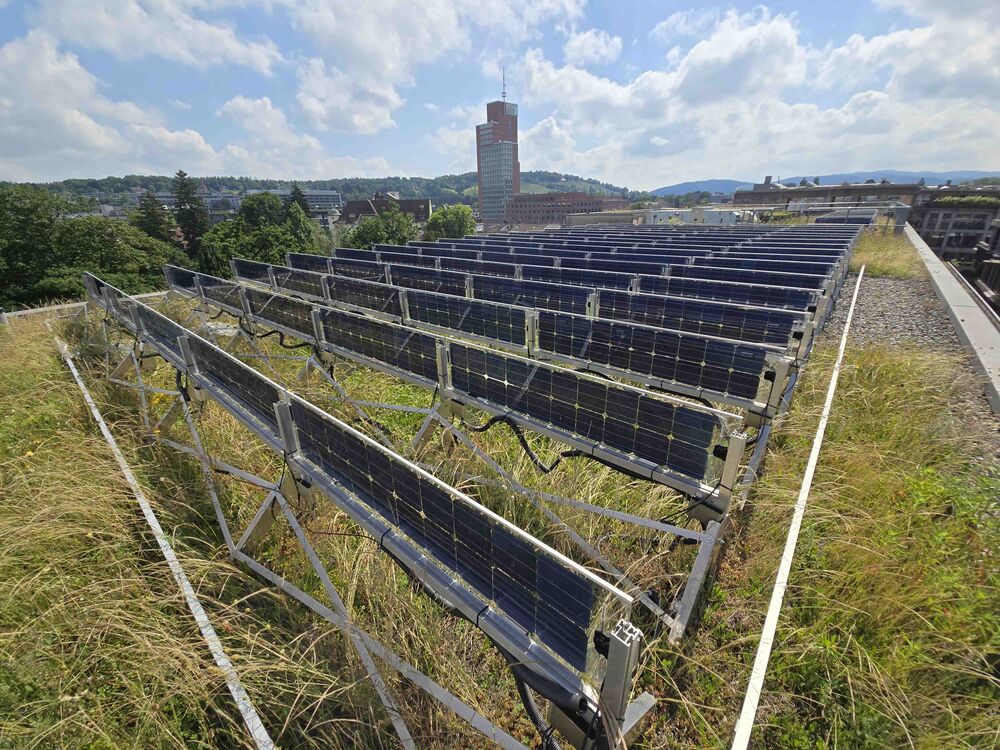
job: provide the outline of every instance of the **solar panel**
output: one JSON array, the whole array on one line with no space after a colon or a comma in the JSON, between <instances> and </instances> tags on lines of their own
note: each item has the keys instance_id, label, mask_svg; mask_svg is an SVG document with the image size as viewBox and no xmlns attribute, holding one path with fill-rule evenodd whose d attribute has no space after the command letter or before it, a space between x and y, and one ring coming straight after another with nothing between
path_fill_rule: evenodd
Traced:
<instances>
[{"instance_id":1,"label":"solar panel","mask_svg":"<svg viewBox=\"0 0 1000 750\"><path fill-rule=\"evenodd\" d=\"M232 258L231 265L235 278L244 279L270 287L270 276L269 272L270 266L264 263L240 258Z\"/></svg>"},{"instance_id":2,"label":"solar panel","mask_svg":"<svg viewBox=\"0 0 1000 750\"><path fill-rule=\"evenodd\" d=\"M635 294L610 290L599 290L598 317L630 321L643 324L750 342L757 342L788 346L791 335L803 318L793 312L773 309L750 308L686 298L663 297L647 294Z\"/></svg>"},{"instance_id":3,"label":"solar panel","mask_svg":"<svg viewBox=\"0 0 1000 750\"><path fill-rule=\"evenodd\" d=\"M826 281L826 277L772 272L696 266L670 266L670 275L691 278L716 279L733 282L750 283L811 289L820 289Z\"/></svg>"},{"instance_id":4,"label":"solar panel","mask_svg":"<svg viewBox=\"0 0 1000 750\"><path fill-rule=\"evenodd\" d=\"M525 346L526 312L523 308L458 297L408 290L406 294L408 317L417 322L490 340L507 342L521 347Z\"/></svg>"},{"instance_id":5,"label":"solar panel","mask_svg":"<svg viewBox=\"0 0 1000 750\"><path fill-rule=\"evenodd\" d=\"M382 312L397 318L401 317L402 313L399 290L393 287L375 282L336 276L328 275L324 277L326 286L326 298L332 302L358 308Z\"/></svg>"},{"instance_id":6,"label":"solar panel","mask_svg":"<svg viewBox=\"0 0 1000 750\"><path fill-rule=\"evenodd\" d=\"M346 259L330 259L329 264L329 271L334 274L344 276L379 282L386 282L385 265L376 262Z\"/></svg>"},{"instance_id":7,"label":"solar panel","mask_svg":"<svg viewBox=\"0 0 1000 750\"><path fill-rule=\"evenodd\" d=\"M810 306L816 304L816 291L804 289L726 282L708 279L695 279L672 276L668 277L641 276L639 291L654 294L688 297L750 305L799 310L805 310Z\"/></svg>"},{"instance_id":8,"label":"solar panel","mask_svg":"<svg viewBox=\"0 0 1000 750\"><path fill-rule=\"evenodd\" d=\"M538 347L543 350L661 379L751 400L757 396L763 374L767 365L766 352L762 347L689 335L609 320L599 320L544 311L538 311Z\"/></svg>"},{"instance_id":9,"label":"solar panel","mask_svg":"<svg viewBox=\"0 0 1000 750\"><path fill-rule=\"evenodd\" d=\"M405 533L485 599L491 601L529 633L535 633L542 642L577 670L585 670L596 593L594 581L542 552L529 540L464 496L394 457L374 443L293 396L290 405L302 454L338 483Z\"/></svg>"},{"instance_id":10,"label":"solar panel","mask_svg":"<svg viewBox=\"0 0 1000 750\"><path fill-rule=\"evenodd\" d=\"M560 265L566 268L581 268L617 272L633 275L644 274L659 275L663 273L664 263L652 262L632 262L619 259L612 260L590 259L576 259L564 258Z\"/></svg>"},{"instance_id":11,"label":"solar panel","mask_svg":"<svg viewBox=\"0 0 1000 750\"><path fill-rule=\"evenodd\" d=\"M314 331L311 316L313 305L308 302L280 295L253 289L248 287L245 292L252 312L255 318L283 328L304 340L314 340Z\"/></svg>"},{"instance_id":12,"label":"solar panel","mask_svg":"<svg viewBox=\"0 0 1000 750\"><path fill-rule=\"evenodd\" d=\"M236 315L242 315L242 304L240 298L241 285L214 277L201 275L199 281L204 296L220 307Z\"/></svg>"},{"instance_id":13,"label":"solar panel","mask_svg":"<svg viewBox=\"0 0 1000 750\"><path fill-rule=\"evenodd\" d=\"M475 398L527 415L543 424L549 424L647 462L652 468L665 466L687 476L703 477L707 471L709 455L719 420L715 415L654 398L644 391L601 381L560 368L452 342L449 346L452 382L455 388Z\"/></svg>"},{"instance_id":14,"label":"solar panel","mask_svg":"<svg viewBox=\"0 0 1000 750\"><path fill-rule=\"evenodd\" d=\"M309 254L289 253L286 256L287 264L292 267L297 269L325 273L329 272L329 257Z\"/></svg>"},{"instance_id":15,"label":"solar panel","mask_svg":"<svg viewBox=\"0 0 1000 750\"><path fill-rule=\"evenodd\" d=\"M503 252L496 252L484 251L481 256L483 260L501 263L513 264L522 263L529 263L540 266L555 266L557 258L549 256L530 254L515 254Z\"/></svg>"},{"instance_id":16,"label":"solar panel","mask_svg":"<svg viewBox=\"0 0 1000 750\"><path fill-rule=\"evenodd\" d=\"M197 365L198 373L212 381L236 399L260 422L277 434L278 428L273 404L280 399L280 393L278 387L251 368L195 335L187 338Z\"/></svg>"},{"instance_id":17,"label":"solar panel","mask_svg":"<svg viewBox=\"0 0 1000 750\"><path fill-rule=\"evenodd\" d=\"M193 295L197 293L196 278L197 274L193 271L175 266L167 265L164 269L166 278L169 286L174 289L181 290L187 294Z\"/></svg>"},{"instance_id":18,"label":"solar panel","mask_svg":"<svg viewBox=\"0 0 1000 750\"><path fill-rule=\"evenodd\" d=\"M336 259L353 259L372 262L377 262L377 258L375 252L368 249L346 248L332 248L330 255Z\"/></svg>"},{"instance_id":19,"label":"solar panel","mask_svg":"<svg viewBox=\"0 0 1000 750\"><path fill-rule=\"evenodd\" d=\"M517 266L508 262L502 263L454 258L440 258L440 265L442 269L471 273L514 278L517 273Z\"/></svg>"},{"instance_id":20,"label":"solar panel","mask_svg":"<svg viewBox=\"0 0 1000 750\"><path fill-rule=\"evenodd\" d=\"M438 381L436 346L437 338L431 335L369 318L328 308L321 308L321 317L324 342L341 349L359 354L371 360L387 364L407 372L432 385L436 385Z\"/></svg>"},{"instance_id":21,"label":"solar panel","mask_svg":"<svg viewBox=\"0 0 1000 750\"><path fill-rule=\"evenodd\" d=\"M635 277L628 274L557 267L555 268L525 265L522 269L522 279L531 280L577 286L598 287L618 289L629 289Z\"/></svg>"},{"instance_id":22,"label":"solar panel","mask_svg":"<svg viewBox=\"0 0 1000 750\"><path fill-rule=\"evenodd\" d=\"M447 294L465 296L466 288L466 275L461 273L409 266L390 265L390 271L392 283L403 287Z\"/></svg>"},{"instance_id":23,"label":"solar panel","mask_svg":"<svg viewBox=\"0 0 1000 750\"><path fill-rule=\"evenodd\" d=\"M187 330L173 321L143 305L135 305L136 312L145 335L153 340L155 346L159 351L168 353L173 362L183 363L183 354L178 341L179 337L188 334Z\"/></svg>"},{"instance_id":24,"label":"solar panel","mask_svg":"<svg viewBox=\"0 0 1000 750\"><path fill-rule=\"evenodd\" d=\"M274 274L276 285L282 288L286 289L321 300L326 298L322 282L323 274L301 270L289 270L274 268Z\"/></svg>"},{"instance_id":25,"label":"solar panel","mask_svg":"<svg viewBox=\"0 0 1000 750\"><path fill-rule=\"evenodd\" d=\"M566 286L529 281L522 281L496 277L473 276L473 297L503 303L528 307L559 310L565 312L586 313L588 299L591 292L590 288Z\"/></svg>"}]
</instances>

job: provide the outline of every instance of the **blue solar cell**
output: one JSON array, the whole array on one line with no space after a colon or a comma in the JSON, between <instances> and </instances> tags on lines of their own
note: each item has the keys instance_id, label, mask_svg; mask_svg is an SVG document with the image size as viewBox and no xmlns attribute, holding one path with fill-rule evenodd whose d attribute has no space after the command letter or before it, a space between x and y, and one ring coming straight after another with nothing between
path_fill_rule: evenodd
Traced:
<instances>
[{"instance_id":1,"label":"blue solar cell","mask_svg":"<svg viewBox=\"0 0 1000 750\"><path fill-rule=\"evenodd\" d=\"M459 297L409 290L407 296L409 317L414 321L479 337L524 346L525 340L526 311L521 308Z\"/></svg>"},{"instance_id":2,"label":"blue solar cell","mask_svg":"<svg viewBox=\"0 0 1000 750\"><path fill-rule=\"evenodd\" d=\"M629 321L653 326L751 342L765 343L788 346L790 337L803 317L790 311L771 309L748 308L694 299L664 297L648 294L634 294L612 290L600 290L598 317Z\"/></svg>"},{"instance_id":3,"label":"blue solar cell","mask_svg":"<svg viewBox=\"0 0 1000 750\"><path fill-rule=\"evenodd\" d=\"M465 296L466 284L466 275L462 273L410 266L392 265L389 266L392 283L401 287L461 296Z\"/></svg>"},{"instance_id":4,"label":"blue solar cell","mask_svg":"<svg viewBox=\"0 0 1000 750\"><path fill-rule=\"evenodd\" d=\"M331 259L329 263L331 273L338 275L378 282L385 282L386 276L386 266L380 263L368 261L348 259Z\"/></svg>"},{"instance_id":5,"label":"blue solar cell","mask_svg":"<svg viewBox=\"0 0 1000 750\"><path fill-rule=\"evenodd\" d=\"M627 274L604 271L596 271L572 268L552 268L540 266L532 266L524 265L522 269L522 279L569 285L597 288L629 289L633 281L634 277Z\"/></svg>"},{"instance_id":6,"label":"blue solar cell","mask_svg":"<svg viewBox=\"0 0 1000 750\"><path fill-rule=\"evenodd\" d=\"M524 281L495 277L473 276L473 297L508 304L545 309L556 309L564 312L585 313L590 292L590 288L565 286L540 282Z\"/></svg>"},{"instance_id":7,"label":"blue solar cell","mask_svg":"<svg viewBox=\"0 0 1000 750\"><path fill-rule=\"evenodd\" d=\"M297 269L325 273L329 271L329 257L309 254L290 253L286 256L289 266Z\"/></svg>"},{"instance_id":8,"label":"blue solar cell","mask_svg":"<svg viewBox=\"0 0 1000 750\"><path fill-rule=\"evenodd\" d=\"M276 386L251 368L200 338L191 336L189 341L199 372L240 402L242 406L252 413L254 417L269 428L273 433L278 434L277 422L273 406L280 398L280 394Z\"/></svg>"},{"instance_id":9,"label":"blue solar cell","mask_svg":"<svg viewBox=\"0 0 1000 750\"><path fill-rule=\"evenodd\" d=\"M269 265L255 261L235 257L232 261L232 267L236 278L243 279L270 286Z\"/></svg>"},{"instance_id":10,"label":"blue solar cell","mask_svg":"<svg viewBox=\"0 0 1000 750\"><path fill-rule=\"evenodd\" d=\"M812 290L744 284L707 279L693 279L674 276L666 277L641 276L639 291L647 293L696 298L742 304L799 310L805 310L816 303L816 292Z\"/></svg>"},{"instance_id":11,"label":"blue solar cell","mask_svg":"<svg viewBox=\"0 0 1000 750\"><path fill-rule=\"evenodd\" d=\"M314 330L311 317L313 306L310 302L248 288L244 291L255 319L274 325L281 326L304 340L314 340Z\"/></svg>"},{"instance_id":12,"label":"blue solar cell","mask_svg":"<svg viewBox=\"0 0 1000 750\"><path fill-rule=\"evenodd\" d=\"M433 385L437 383L438 377L436 351L436 337L421 332L354 314L323 307L321 313L324 340L334 346L392 366L416 376Z\"/></svg>"},{"instance_id":13,"label":"blue solar cell","mask_svg":"<svg viewBox=\"0 0 1000 750\"><path fill-rule=\"evenodd\" d=\"M350 492L379 513L456 574L487 600L496 602L498 608L579 671L585 669L590 629L595 603L594 582L543 553L537 547L450 489L429 479L407 464L394 460L374 443L342 428L328 417L293 397L291 409L303 455Z\"/></svg>"},{"instance_id":14,"label":"blue solar cell","mask_svg":"<svg viewBox=\"0 0 1000 750\"><path fill-rule=\"evenodd\" d=\"M811 289L820 289L826 281L826 277L772 272L696 266L670 266L670 275L691 278L715 279L733 282L750 283Z\"/></svg>"}]
</instances>

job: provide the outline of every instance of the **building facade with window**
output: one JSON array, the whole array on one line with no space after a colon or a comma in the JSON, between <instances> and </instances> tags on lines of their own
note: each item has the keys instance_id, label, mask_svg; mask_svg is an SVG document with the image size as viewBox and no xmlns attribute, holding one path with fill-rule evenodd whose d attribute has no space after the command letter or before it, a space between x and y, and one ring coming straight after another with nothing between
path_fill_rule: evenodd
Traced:
<instances>
[{"instance_id":1,"label":"building facade with window","mask_svg":"<svg viewBox=\"0 0 1000 750\"><path fill-rule=\"evenodd\" d=\"M563 224L568 214L588 213L627 208L627 201L617 196L603 195L594 195L581 192L555 192L536 194L514 194L507 204L504 215L506 224Z\"/></svg>"},{"instance_id":2,"label":"building facade with window","mask_svg":"<svg viewBox=\"0 0 1000 750\"><path fill-rule=\"evenodd\" d=\"M512 197L520 192L520 170L518 158L517 127L518 108L516 104L502 100L487 103L487 122L477 125L476 130L478 195L479 199L479 213L484 223L502 223L505 219L506 208Z\"/></svg>"}]
</instances>

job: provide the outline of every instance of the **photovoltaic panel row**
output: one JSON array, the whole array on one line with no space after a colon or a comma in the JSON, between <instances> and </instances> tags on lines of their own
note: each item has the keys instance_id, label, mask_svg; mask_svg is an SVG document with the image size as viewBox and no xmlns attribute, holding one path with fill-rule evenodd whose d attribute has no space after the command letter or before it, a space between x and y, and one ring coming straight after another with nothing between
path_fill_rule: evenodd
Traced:
<instances>
[{"instance_id":1,"label":"photovoltaic panel row","mask_svg":"<svg viewBox=\"0 0 1000 750\"><path fill-rule=\"evenodd\" d=\"M804 324L804 315L791 311L772 309L761 310L718 302L694 299L661 297L656 294L639 294L630 296L625 292L486 276L471 276L473 298L533 308L549 309L578 314L588 314L588 304L591 294L596 291L601 302L594 314L598 317L628 320L653 326L745 341L788 346L791 335ZM406 268L427 277L448 273L431 269ZM408 286L411 281L393 270L393 284ZM452 293L463 296L464 284L463 278L463 292L459 292L457 282ZM623 299L630 314L622 314ZM641 315L633 316L633 310L643 310ZM604 303L605 299L617 301Z\"/></svg>"},{"instance_id":2,"label":"photovoltaic panel row","mask_svg":"<svg viewBox=\"0 0 1000 750\"><path fill-rule=\"evenodd\" d=\"M643 291L717 301L803 311L815 305L820 290L795 287L783 287L707 278L709 279L670 277L655 277L656 281L647 281ZM576 286L626 290L632 283L634 278L626 274L616 274L608 272L565 270L523 266L522 275L524 280ZM288 261L291 266L302 268L312 264L312 259L320 256L289 254ZM529 301L530 297L525 295L524 302L512 302L510 297L495 300L512 304L523 304L527 306L540 306ZM458 284L453 282L448 293L458 293ZM376 264L371 264L371 268L381 268Z\"/></svg>"},{"instance_id":3,"label":"photovoltaic panel row","mask_svg":"<svg viewBox=\"0 0 1000 750\"><path fill-rule=\"evenodd\" d=\"M693 336L611 320L598 320L544 311L538 311L538 347L543 350L663 380L692 385L711 391L752 400L757 397L767 363L766 350L759 346Z\"/></svg>"},{"instance_id":4,"label":"photovoltaic panel row","mask_svg":"<svg viewBox=\"0 0 1000 750\"><path fill-rule=\"evenodd\" d=\"M650 471L663 465L681 474L694 477L705 477L718 418L709 413L675 407L672 403L656 399L637 389L627 389L593 378L583 378L572 371L452 342L449 347L452 382L456 390L564 430L646 461Z\"/></svg>"},{"instance_id":5,"label":"photovoltaic panel row","mask_svg":"<svg viewBox=\"0 0 1000 750\"><path fill-rule=\"evenodd\" d=\"M573 444L581 443L590 454L667 483L687 487L704 487L705 474L717 432L721 434L723 413L666 398L655 398L645 391L558 367L506 354L489 352L405 327L275 294L272 300L250 298L255 321L287 328L303 327L312 309L319 311L323 347L340 354L357 355L364 361L385 366L409 380L435 389L446 375L438 367L437 346L443 345L451 358L449 389L454 388L460 399L470 396L490 401L489 392L502 388L503 400L492 402L494 413L509 413L532 430L554 430L553 436ZM527 366L532 376L520 382L525 391L518 397L511 378ZM454 354L457 350L461 372L456 375ZM312 333L302 333L304 340L314 339ZM290 320L286 308L297 310ZM489 411L491 404L479 403Z\"/></svg>"},{"instance_id":6,"label":"photovoltaic panel row","mask_svg":"<svg viewBox=\"0 0 1000 750\"><path fill-rule=\"evenodd\" d=\"M280 441L274 404L287 401L302 455L341 487L392 524L430 554L432 559L458 576L461 581L580 672L586 668L590 632L599 594L611 593L627 603L630 599L462 494L439 481L338 420L284 390L223 351L147 308L140 316L149 327L186 336L200 378L248 412L274 445ZM177 340L168 345L159 333L147 337L158 348L163 345L179 351Z\"/></svg>"},{"instance_id":7,"label":"photovoltaic panel row","mask_svg":"<svg viewBox=\"0 0 1000 750\"><path fill-rule=\"evenodd\" d=\"M828 276L832 273L835 263L821 262L791 261L734 257L723 255L714 255L710 257L695 260L694 265L699 266L727 267L737 269L824 276Z\"/></svg>"},{"instance_id":8,"label":"photovoltaic panel row","mask_svg":"<svg viewBox=\"0 0 1000 750\"><path fill-rule=\"evenodd\" d=\"M622 292L611 290L600 290L597 317L637 322L642 324L749 342L757 342L787 346L791 337L796 333L802 317L788 311L727 306L701 300Z\"/></svg>"},{"instance_id":9,"label":"photovoltaic panel row","mask_svg":"<svg viewBox=\"0 0 1000 750\"><path fill-rule=\"evenodd\" d=\"M670 272L672 276L688 278L716 279L723 281L750 283L809 289L821 289L827 281L827 277L762 271L696 266L672 266ZM647 277L642 278L639 288L648 291L655 286L657 277Z\"/></svg>"},{"instance_id":10,"label":"photovoltaic panel row","mask_svg":"<svg viewBox=\"0 0 1000 750\"><path fill-rule=\"evenodd\" d=\"M666 388L672 386L710 392L745 401L748 408L752 407L768 364L767 355L770 350L760 345L707 338L694 334L663 330L630 322L602 320L552 311L538 311L537 340L530 345L535 354L573 360L586 366L596 364L616 369L625 378ZM526 348L526 309L519 307L412 290L406 292L408 313L405 320L434 327L445 332L479 338L491 342ZM351 283L368 285L384 291L380 285L347 279ZM339 302L335 295L328 301Z\"/></svg>"}]
</instances>

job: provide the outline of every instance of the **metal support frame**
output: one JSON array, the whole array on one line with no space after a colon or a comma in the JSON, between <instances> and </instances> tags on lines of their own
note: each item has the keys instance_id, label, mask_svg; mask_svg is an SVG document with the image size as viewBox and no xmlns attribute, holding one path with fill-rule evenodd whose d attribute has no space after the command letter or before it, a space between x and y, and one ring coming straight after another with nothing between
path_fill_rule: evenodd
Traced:
<instances>
[{"instance_id":1,"label":"metal support frame","mask_svg":"<svg viewBox=\"0 0 1000 750\"><path fill-rule=\"evenodd\" d=\"M152 388L142 382L142 361L162 361L162 359L137 359L136 349L130 349L121 360L126 371L132 366L135 383L117 379L117 383L137 391L141 398L142 421L146 438L191 456L198 461L209 492L216 517L231 559L242 563L259 575L291 595L345 633L360 657L403 747L414 750L417 746L373 658L377 656L405 678L438 700L446 707L497 744L510 750L527 750L524 745L401 658L354 624L344 602L307 537L287 497L289 492L304 487L299 479L288 477L279 485L212 458L206 451L197 426L194 413L180 391L167 391L175 400L167 411L182 414L190 439L190 444L177 442L148 427L151 421L144 395L149 392L164 393L165 389ZM277 518L284 518L322 584L328 603L316 599L295 586L257 560L250 554ZM266 490L267 494L238 540L234 540L220 500L219 488L215 476L217 472L233 475L235 479ZM290 419L282 419L283 414L280 403L276 408L286 453L292 458L299 451ZM181 338L181 347L190 365L197 366L187 339ZM144 356L144 343L137 344L139 356Z\"/></svg>"}]
</instances>

